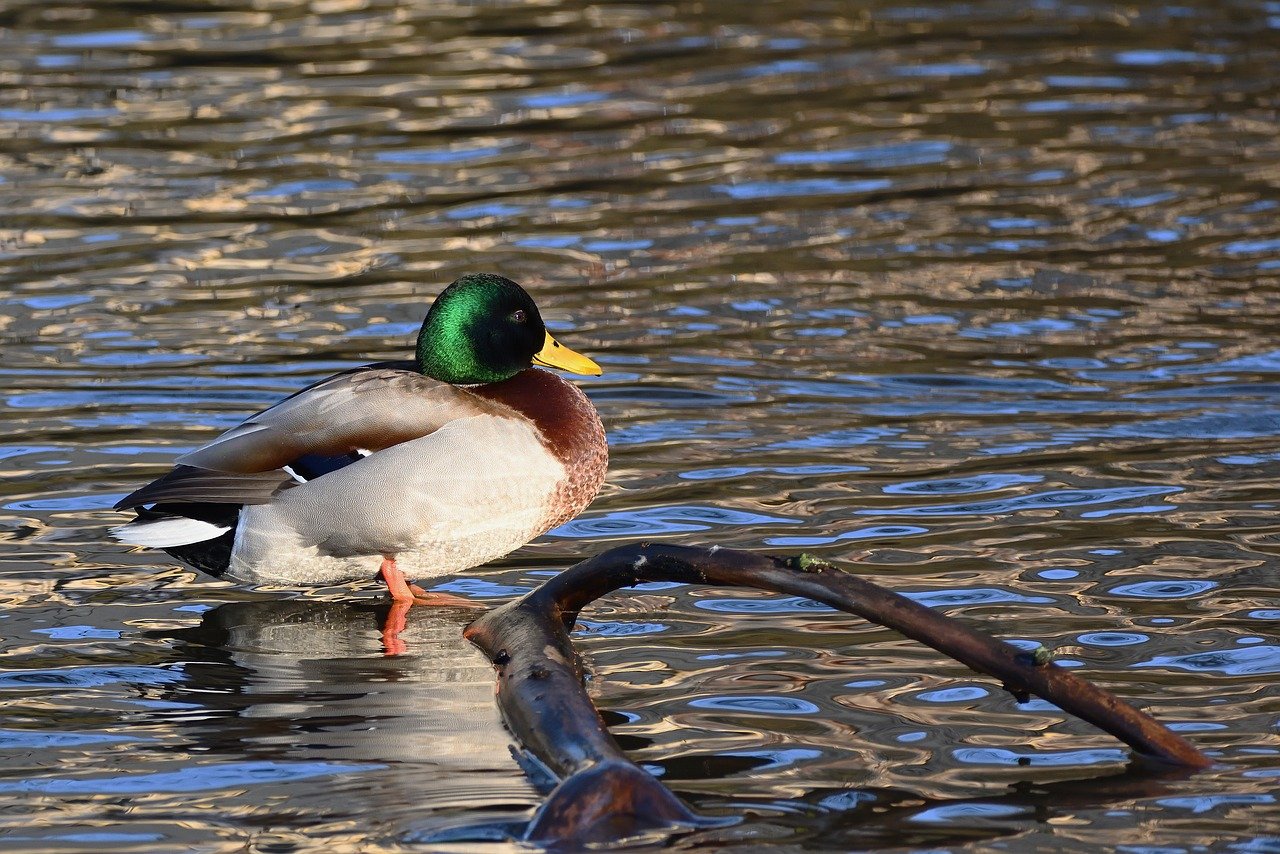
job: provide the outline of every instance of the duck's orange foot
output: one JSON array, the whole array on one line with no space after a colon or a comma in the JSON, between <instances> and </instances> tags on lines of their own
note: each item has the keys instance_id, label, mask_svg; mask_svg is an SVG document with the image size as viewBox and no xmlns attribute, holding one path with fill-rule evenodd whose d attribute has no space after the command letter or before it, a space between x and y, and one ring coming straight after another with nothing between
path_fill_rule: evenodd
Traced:
<instances>
[{"instance_id":1,"label":"duck's orange foot","mask_svg":"<svg viewBox=\"0 0 1280 854\"><path fill-rule=\"evenodd\" d=\"M487 607L481 603L448 593L431 592L415 584L409 584L408 589L413 595L413 603L417 605L440 606L474 608L482 609Z\"/></svg>"}]
</instances>

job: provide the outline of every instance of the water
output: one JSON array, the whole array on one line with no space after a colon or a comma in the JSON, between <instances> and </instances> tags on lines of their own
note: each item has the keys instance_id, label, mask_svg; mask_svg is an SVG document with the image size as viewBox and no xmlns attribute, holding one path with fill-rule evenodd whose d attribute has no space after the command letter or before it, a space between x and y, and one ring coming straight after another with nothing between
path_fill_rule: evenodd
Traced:
<instances>
[{"instance_id":1,"label":"water","mask_svg":"<svg viewBox=\"0 0 1280 854\"><path fill-rule=\"evenodd\" d=\"M343 366L402 355L431 295L463 271L502 270L530 287L562 340L600 360L606 376L584 382L612 436L611 485L587 514L513 557L443 587L496 604L611 543L644 539L822 554L1002 636L1055 647L1059 659L1172 724L1221 762L1189 780L1127 776L1116 743L1039 701L1019 706L996 685L899 637L799 599L661 584L611 597L585 613L579 640L592 666L592 690L630 754L706 812L747 814L742 825L687 835L680 847L747 851L967 845L1138 851L1275 850L1280 840L1276 563L1280 540L1280 341L1273 332L1280 299L1280 136L1274 100L1280 5L1263 3L678 4L220 1L216 4L11 3L0 12L0 276L3 280L0 613L0 828L7 850L498 850L540 796L508 754L485 662L459 639L464 614L414 613L403 658L381 656L376 587L299 594L232 587L105 539L113 501L251 411Z\"/></svg>"}]
</instances>

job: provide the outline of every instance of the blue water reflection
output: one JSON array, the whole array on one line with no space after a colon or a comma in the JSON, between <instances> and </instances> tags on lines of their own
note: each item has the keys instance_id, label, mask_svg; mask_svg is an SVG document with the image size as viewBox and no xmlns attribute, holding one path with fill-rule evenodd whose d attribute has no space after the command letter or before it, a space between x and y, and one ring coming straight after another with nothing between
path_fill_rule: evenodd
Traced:
<instances>
[{"instance_id":1,"label":"blue water reflection","mask_svg":"<svg viewBox=\"0 0 1280 854\"><path fill-rule=\"evenodd\" d=\"M1083 506L1124 501L1152 495L1165 495L1182 491L1180 487L1149 485L1088 489L1054 490L1015 497L978 502L869 510L857 511L864 514L899 516L946 516L1004 514L1026 510Z\"/></svg>"},{"instance_id":2,"label":"blue water reflection","mask_svg":"<svg viewBox=\"0 0 1280 854\"><path fill-rule=\"evenodd\" d=\"M709 697L690 700L687 705L699 709L761 715L797 715L816 714L820 709L816 704L802 699L791 697L763 695L748 696Z\"/></svg>"},{"instance_id":3,"label":"blue water reflection","mask_svg":"<svg viewBox=\"0 0 1280 854\"><path fill-rule=\"evenodd\" d=\"M803 597L768 598L701 598L692 602L697 609L729 614L776 614L822 612L831 612L835 610L829 606Z\"/></svg>"},{"instance_id":4,"label":"blue water reflection","mask_svg":"<svg viewBox=\"0 0 1280 854\"><path fill-rule=\"evenodd\" d=\"M1055 601L1048 597L1027 595L1000 588L959 588L953 589L907 592L902 594L920 604L931 607L970 606L1011 603L1046 604ZM824 604L801 597L771 597L767 598L709 598L695 600L694 605L700 609L726 613L748 614L752 613L777 614L836 610Z\"/></svg>"},{"instance_id":5,"label":"blue water reflection","mask_svg":"<svg viewBox=\"0 0 1280 854\"><path fill-rule=\"evenodd\" d=\"M791 547L799 547L830 544L843 541L871 539L895 539L928 533L928 528L905 525L880 525L861 528L829 536L813 536L769 537L764 540L769 545Z\"/></svg>"},{"instance_id":6,"label":"blue water reflection","mask_svg":"<svg viewBox=\"0 0 1280 854\"><path fill-rule=\"evenodd\" d=\"M370 763L356 764L268 761L258 761L188 766L174 771L85 778L51 777L21 780L0 780L0 791L41 793L55 795L123 794L177 793L210 791L256 785L286 783L318 777L354 774L381 769L386 766Z\"/></svg>"},{"instance_id":7,"label":"blue water reflection","mask_svg":"<svg viewBox=\"0 0 1280 854\"><path fill-rule=\"evenodd\" d=\"M118 630L104 629L86 625L72 625L51 628L37 629L32 629L32 634L42 634L60 640L95 639L116 639L121 637L122 632Z\"/></svg>"},{"instance_id":8,"label":"blue water reflection","mask_svg":"<svg viewBox=\"0 0 1280 854\"><path fill-rule=\"evenodd\" d=\"M969 764L1015 766L1021 765L1040 766L1061 766L1106 764L1123 762L1127 757L1124 750L1117 748L1056 751L1052 752L1018 751L1001 748L957 748L952 753L958 761Z\"/></svg>"},{"instance_id":9,"label":"blue water reflection","mask_svg":"<svg viewBox=\"0 0 1280 854\"><path fill-rule=\"evenodd\" d=\"M737 756L764 759L767 763L755 766L752 770L756 772L772 770L789 767L805 761L818 759L823 756L823 752L818 750L805 748L787 748L785 749L741 751L727 751L719 755L728 756Z\"/></svg>"},{"instance_id":10,"label":"blue water reflection","mask_svg":"<svg viewBox=\"0 0 1280 854\"><path fill-rule=\"evenodd\" d=\"M944 163L953 150L953 143L943 140L920 140L908 142L880 144L857 148L786 152L774 156L774 161L782 165L839 164L854 164L867 168L890 168Z\"/></svg>"},{"instance_id":11,"label":"blue water reflection","mask_svg":"<svg viewBox=\"0 0 1280 854\"><path fill-rule=\"evenodd\" d=\"M990 692L986 689L978 686L962 686L960 687L923 692L914 695L916 700L933 703L951 703L975 700L988 696Z\"/></svg>"},{"instance_id":12,"label":"blue water reflection","mask_svg":"<svg viewBox=\"0 0 1280 854\"><path fill-rule=\"evenodd\" d=\"M910 592L905 592L904 595L920 604L932 607L982 605L1006 603L1046 604L1055 601L1048 597L1021 594L1010 590L999 588L968 588L962 589Z\"/></svg>"},{"instance_id":13,"label":"blue water reflection","mask_svg":"<svg viewBox=\"0 0 1280 854\"><path fill-rule=\"evenodd\" d=\"M0 730L0 749L34 749L41 750L65 747L78 747L94 744L104 744L152 740L142 736L130 736L100 733L89 733L17 730Z\"/></svg>"},{"instance_id":14,"label":"blue water reflection","mask_svg":"<svg viewBox=\"0 0 1280 854\"><path fill-rule=\"evenodd\" d=\"M939 494L966 494L993 491L1017 485L1043 482L1044 477L1040 475L1025 475L1009 473L984 473L963 478L923 481L909 481L883 486L883 491L888 494L928 495Z\"/></svg>"},{"instance_id":15,"label":"blue water reflection","mask_svg":"<svg viewBox=\"0 0 1280 854\"><path fill-rule=\"evenodd\" d=\"M29 690L35 688L64 689L71 688L91 688L120 683L159 686L183 681L187 678L180 668L121 665L117 666L84 666L42 670L36 669L17 670L0 673L0 690Z\"/></svg>"},{"instance_id":16,"label":"blue water reflection","mask_svg":"<svg viewBox=\"0 0 1280 854\"><path fill-rule=\"evenodd\" d=\"M1153 599L1170 599L1187 598L1200 595L1218 587L1218 582L1205 580L1201 581L1182 579L1164 579L1129 583L1112 586L1108 591L1111 595Z\"/></svg>"},{"instance_id":17,"label":"blue water reflection","mask_svg":"<svg viewBox=\"0 0 1280 854\"><path fill-rule=\"evenodd\" d=\"M911 816L909 820L915 823L962 823L978 819L1005 819L1029 814L1033 811L1032 807L1009 804L984 803L966 803L935 807L922 811Z\"/></svg>"},{"instance_id":18,"label":"blue water reflection","mask_svg":"<svg viewBox=\"0 0 1280 854\"><path fill-rule=\"evenodd\" d=\"M1219 673L1235 676L1246 676L1265 675L1280 673L1280 646L1268 645L1257 645L1241 648L1176 655L1162 655L1136 663L1132 666L1174 669L1205 673Z\"/></svg>"},{"instance_id":19,"label":"blue water reflection","mask_svg":"<svg viewBox=\"0 0 1280 854\"><path fill-rule=\"evenodd\" d=\"M598 516L587 515L571 521L548 532L548 536L567 538L591 538L608 537L631 538L708 530L716 526L759 526L799 524L799 520L783 517L708 506L686 505L650 508L636 511L619 511Z\"/></svg>"},{"instance_id":20,"label":"blue water reflection","mask_svg":"<svg viewBox=\"0 0 1280 854\"><path fill-rule=\"evenodd\" d=\"M711 653L698 655L696 659L707 661L762 657L772 658L773 657L783 657L787 655L787 652L780 650L751 650L747 651L734 653Z\"/></svg>"},{"instance_id":21,"label":"blue water reflection","mask_svg":"<svg viewBox=\"0 0 1280 854\"><path fill-rule=\"evenodd\" d=\"M669 630L670 626L661 623L647 622L614 622L579 619L573 634L577 636L597 635L607 637L621 637L658 634Z\"/></svg>"},{"instance_id":22,"label":"blue water reflection","mask_svg":"<svg viewBox=\"0 0 1280 854\"><path fill-rule=\"evenodd\" d=\"M761 473L769 473L795 476L841 474L868 471L868 466L856 465L814 464L795 466L735 466L682 471L678 475L681 479L694 480L713 480L726 479Z\"/></svg>"},{"instance_id":23,"label":"blue water reflection","mask_svg":"<svg viewBox=\"0 0 1280 854\"><path fill-rule=\"evenodd\" d=\"M1262 793L1236 793L1232 794L1160 798L1156 801L1159 805L1196 813L1208 812L1222 806L1231 806L1238 805L1249 806L1268 805L1277 803L1276 795Z\"/></svg>"},{"instance_id":24,"label":"blue water reflection","mask_svg":"<svg viewBox=\"0 0 1280 854\"><path fill-rule=\"evenodd\" d=\"M855 179L814 178L785 181L756 181L733 184L715 185L713 189L737 200L768 200L781 197L841 194L863 194L888 189L893 185L889 179Z\"/></svg>"},{"instance_id":25,"label":"blue water reflection","mask_svg":"<svg viewBox=\"0 0 1280 854\"><path fill-rule=\"evenodd\" d=\"M1142 633L1134 632L1124 632L1108 631L1082 634L1077 637L1078 642L1088 645L1106 647L1129 646L1147 642L1151 636Z\"/></svg>"}]
</instances>

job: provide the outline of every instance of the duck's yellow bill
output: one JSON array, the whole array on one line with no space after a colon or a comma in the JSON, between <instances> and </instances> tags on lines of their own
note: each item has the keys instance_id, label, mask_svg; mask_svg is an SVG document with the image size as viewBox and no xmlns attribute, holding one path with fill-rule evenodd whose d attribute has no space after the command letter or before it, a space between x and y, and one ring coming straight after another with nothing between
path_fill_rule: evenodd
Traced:
<instances>
[{"instance_id":1,"label":"duck's yellow bill","mask_svg":"<svg viewBox=\"0 0 1280 854\"><path fill-rule=\"evenodd\" d=\"M556 368L576 374L598 376L602 374L602 370L593 360L570 349L560 344L547 332L543 347L533 358L534 364Z\"/></svg>"}]
</instances>

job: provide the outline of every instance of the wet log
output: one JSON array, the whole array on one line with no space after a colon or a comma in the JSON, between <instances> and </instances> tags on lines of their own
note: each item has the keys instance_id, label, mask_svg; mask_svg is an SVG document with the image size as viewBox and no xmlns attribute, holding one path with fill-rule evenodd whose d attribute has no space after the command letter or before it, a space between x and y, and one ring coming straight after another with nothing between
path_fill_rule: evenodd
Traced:
<instances>
[{"instance_id":1,"label":"wet log","mask_svg":"<svg viewBox=\"0 0 1280 854\"><path fill-rule=\"evenodd\" d=\"M705 825L709 820L697 815L657 780L630 762L612 739L583 686L583 672L568 636L580 609L616 589L654 581L748 587L808 598L895 630L999 681L1019 699L1034 694L1125 742L1142 757L1194 770L1207 768L1212 762L1191 744L1133 706L1054 664L1046 650L1026 651L996 639L874 583L806 555L788 559L742 551L653 544L620 546L573 566L526 595L480 617L467 628L465 635L487 655L498 673L498 706L517 741L561 780L529 827L526 840L546 845L576 845L613 840L661 827Z\"/></svg>"}]
</instances>

